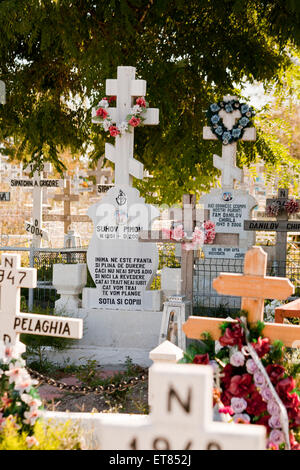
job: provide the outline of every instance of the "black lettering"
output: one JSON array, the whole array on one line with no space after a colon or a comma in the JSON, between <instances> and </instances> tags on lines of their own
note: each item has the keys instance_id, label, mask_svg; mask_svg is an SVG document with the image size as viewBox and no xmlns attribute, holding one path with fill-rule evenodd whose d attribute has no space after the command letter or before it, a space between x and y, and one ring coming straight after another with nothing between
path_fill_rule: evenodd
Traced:
<instances>
[{"instance_id":1,"label":"black lettering","mask_svg":"<svg viewBox=\"0 0 300 470\"><path fill-rule=\"evenodd\" d=\"M191 397L191 393L192 391L190 387L188 390L188 394L187 399L185 404L178 395L176 391L171 387L168 394L168 398L167 411L170 412L171 412L171 405L172 399L174 396L186 413L190 413Z\"/></svg>"},{"instance_id":2,"label":"black lettering","mask_svg":"<svg viewBox=\"0 0 300 470\"><path fill-rule=\"evenodd\" d=\"M5 258L4 261L4 267L8 266L7 265L7 264L11 267L13 267L13 259Z\"/></svg>"},{"instance_id":3,"label":"black lettering","mask_svg":"<svg viewBox=\"0 0 300 470\"><path fill-rule=\"evenodd\" d=\"M156 450L170 450L170 445L167 439L161 437L157 437L153 442L153 449ZM163 447L160 446L161 442L163 445Z\"/></svg>"},{"instance_id":4,"label":"black lettering","mask_svg":"<svg viewBox=\"0 0 300 470\"><path fill-rule=\"evenodd\" d=\"M14 322L14 330L16 330L19 325L20 327L21 322L21 318L19 317L15 317Z\"/></svg>"},{"instance_id":5,"label":"black lettering","mask_svg":"<svg viewBox=\"0 0 300 470\"><path fill-rule=\"evenodd\" d=\"M70 334L70 330L69 325L70 324L66 323L63 330L62 334L66 334L64 333L67 332L69 336Z\"/></svg>"},{"instance_id":6,"label":"black lettering","mask_svg":"<svg viewBox=\"0 0 300 470\"><path fill-rule=\"evenodd\" d=\"M213 441L207 444L206 450L221 450L221 446L217 443Z\"/></svg>"}]
</instances>

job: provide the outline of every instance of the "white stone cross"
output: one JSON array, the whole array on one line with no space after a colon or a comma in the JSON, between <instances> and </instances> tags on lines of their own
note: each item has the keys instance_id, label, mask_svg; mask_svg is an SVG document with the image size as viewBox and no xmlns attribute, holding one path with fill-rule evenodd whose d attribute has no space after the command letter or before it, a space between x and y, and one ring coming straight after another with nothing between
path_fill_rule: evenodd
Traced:
<instances>
[{"instance_id":1,"label":"white stone cross","mask_svg":"<svg viewBox=\"0 0 300 470\"><path fill-rule=\"evenodd\" d=\"M100 445L102 450L200 450L264 450L266 443L266 432L264 426L217 422L213 422L213 372L211 367L191 364L173 364L156 363L151 368L151 375L152 403L150 415L107 414L101 421L101 428Z\"/></svg>"},{"instance_id":2,"label":"white stone cross","mask_svg":"<svg viewBox=\"0 0 300 470\"><path fill-rule=\"evenodd\" d=\"M226 145L222 145L222 159L217 155L213 155L213 163L216 168L220 170L222 174L221 178L222 188L227 188L225 189L233 188L234 180L241 181L243 173L241 169L236 166L236 155L237 143L235 142ZM235 110L231 113L227 113L223 108L219 113L219 114L228 130L232 129L238 119L242 116L239 110ZM253 126L249 128L245 128L243 136L241 140L246 141L252 141L256 140L256 130ZM203 127L203 138L206 140L216 140L217 138L208 126ZM230 101L238 98L237 97L228 95L223 97L224 102Z\"/></svg>"},{"instance_id":3,"label":"white stone cross","mask_svg":"<svg viewBox=\"0 0 300 470\"><path fill-rule=\"evenodd\" d=\"M6 87L5 83L1 80L0 81L0 104L5 104L6 102Z\"/></svg>"},{"instance_id":4,"label":"white stone cross","mask_svg":"<svg viewBox=\"0 0 300 470\"><path fill-rule=\"evenodd\" d=\"M48 233L42 229L42 218L43 196L43 190L49 187L44 183L48 181L43 179L43 172L51 172L52 168L50 163L45 163L43 166L43 171L35 170L33 174L33 195L32 218L32 223L25 221L25 227L26 231L32 234L32 246L38 248L41 246L41 239L48 240ZM24 170L25 173L31 173L33 169L33 164L29 164ZM62 180L50 180L58 187L64 184Z\"/></svg>"},{"instance_id":5,"label":"white stone cross","mask_svg":"<svg viewBox=\"0 0 300 470\"><path fill-rule=\"evenodd\" d=\"M133 67L125 67L121 66L117 68L117 79L110 79L106 80L106 95L117 96L117 107L108 107L107 110L113 122L117 125L126 120L127 115L131 112L134 97L142 97L146 95L146 80L136 80L135 75L136 69ZM143 165L133 158L134 142L134 131L132 127L131 132L127 132L122 135L117 135L115 139L115 146L108 143L105 144L105 157L115 164L115 185L119 185L132 186L132 177L143 179ZM159 110L155 108L148 108L143 116L145 119L143 125L157 125L159 122ZM96 115L97 108L93 108L92 122L99 123L99 120Z\"/></svg>"},{"instance_id":6,"label":"white stone cross","mask_svg":"<svg viewBox=\"0 0 300 470\"><path fill-rule=\"evenodd\" d=\"M64 317L26 313L20 313L20 290L22 287L29 288L34 288L37 284L37 272L35 268L30 268L20 267L20 254L12 254L4 253L1 255L0 276L0 341L8 342L14 345L20 345L19 340L19 333L74 338L82 338L82 320Z\"/></svg>"}]
</instances>

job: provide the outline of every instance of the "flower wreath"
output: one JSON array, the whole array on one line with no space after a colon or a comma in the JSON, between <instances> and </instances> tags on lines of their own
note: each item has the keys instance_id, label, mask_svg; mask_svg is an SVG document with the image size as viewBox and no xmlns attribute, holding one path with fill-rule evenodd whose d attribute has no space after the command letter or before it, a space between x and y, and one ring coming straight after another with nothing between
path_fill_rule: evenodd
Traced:
<instances>
[{"instance_id":1,"label":"flower wreath","mask_svg":"<svg viewBox=\"0 0 300 470\"><path fill-rule=\"evenodd\" d=\"M252 125L251 119L255 114L255 113L252 107L245 103L241 103L237 100L232 100L228 101L219 101L210 105L206 113L209 125L212 131L216 136L220 141L221 139L223 145L231 144L233 142L237 141L242 138L244 133L244 129ZM219 115L219 110L224 109L227 113L231 113L235 110L239 110L242 116L230 131L224 124L221 117Z\"/></svg>"},{"instance_id":2,"label":"flower wreath","mask_svg":"<svg viewBox=\"0 0 300 470\"><path fill-rule=\"evenodd\" d=\"M187 251L196 249L200 247L204 244L211 244L215 237L215 224L210 221L204 221L201 228L196 226L192 235L191 239L187 239L182 225L177 226L172 229L168 229L164 228L162 230L163 235L167 237L172 243L172 240L177 241L182 241L182 248Z\"/></svg>"},{"instance_id":3,"label":"flower wreath","mask_svg":"<svg viewBox=\"0 0 300 470\"><path fill-rule=\"evenodd\" d=\"M126 132L130 132L132 128L142 126L145 119L144 115L149 105L142 96L137 98L135 104L131 110L131 111L126 117L125 121L121 122L118 126L112 124L112 121L107 110L108 106L113 102L116 101L116 97L114 96L107 99L106 97L102 98L98 105L98 109L96 111L96 117L98 117L101 125L105 132L108 132L110 136L114 137L125 134Z\"/></svg>"},{"instance_id":4,"label":"flower wreath","mask_svg":"<svg viewBox=\"0 0 300 470\"><path fill-rule=\"evenodd\" d=\"M281 205L279 201L276 201L276 200L266 207L266 215L270 217L275 217L284 212L285 212L289 215L295 214L299 212L300 212L300 204L296 200L292 198L293 199L289 199L283 204L285 205Z\"/></svg>"},{"instance_id":5,"label":"flower wreath","mask_svg":"<svg viewBox=\"0 0 300 470\"><path fill-rule=\"evenodd\" d=\"M278 340L271 344L270 339L261 335L265 324L259 321L254 325L249 325L242 315L235 323L225 321L220 327L221 333L219 340L215 342L208 333L204 333L200 341L190 344L179 362L212 366L219 377L219 387L214 389L214 406L232 422L265 425L267 433L267 448L273 450L290 448L294 450L300 450L300 399L299 380L300 364L289 360L282 342Z\"/></svg>"}]
</instances>

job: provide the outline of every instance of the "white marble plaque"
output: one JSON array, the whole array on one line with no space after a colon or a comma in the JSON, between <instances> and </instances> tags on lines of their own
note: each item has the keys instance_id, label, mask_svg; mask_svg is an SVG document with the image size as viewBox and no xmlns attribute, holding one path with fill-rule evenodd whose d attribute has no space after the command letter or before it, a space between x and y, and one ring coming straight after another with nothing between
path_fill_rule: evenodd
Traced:
<instances>
[{"instance_id":1,"label":"white marble plaque","mask_svg":"<svg viewBox=\"0 0 300 470\"><path fill-rule=\"evenodd\" d=\"M149 300L153 291L148 292L158 266L158 250L155 243L142 243L138 241L139 231L151 229L151 222L159 216L159 211L153 206L145 204L143 198L139 197L139 192L134 188L119 185L110 189L100 201L89 208L88 213L94 224L94 233L89 245L87 256L88 267L95 284L96 288L83 289L83 307L121 310L145 310L150 307Z\"/></svg>"}]
</instances>

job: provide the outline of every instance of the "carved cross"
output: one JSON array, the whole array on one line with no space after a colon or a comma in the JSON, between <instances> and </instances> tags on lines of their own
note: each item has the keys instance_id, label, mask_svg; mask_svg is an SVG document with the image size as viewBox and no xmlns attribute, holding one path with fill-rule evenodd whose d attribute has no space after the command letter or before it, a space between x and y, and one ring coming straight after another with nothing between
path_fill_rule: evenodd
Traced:
<instances>
[{"instance_id":1,"label":"carved cross","mask_svg":"<svg viewBox=\"0 0 300 470\"><path fill-rule=\"evenodd\" d=\"M133 67L124 67L122 66L117 68L117 79L110 79L106 80L106 95L117 96L117 107L108 107L107 110L113 123L119 124L124 121L130 112L133 105L133 97L146 96L146 80L135 80L135 73L136 69ZM105 157L115 164L115 185L122 185L131 186L133 177L143 179L143 165L133 158L134 144L134 129L126 133L115 137L115 146L108 143L105 144ZM148 108L144 115L145 119L142 125L157 125L159 121L159 110L154 108ZM99 123L96 113L97 109L93 108L92 122Z\"/></svg>"}]
</instances>

